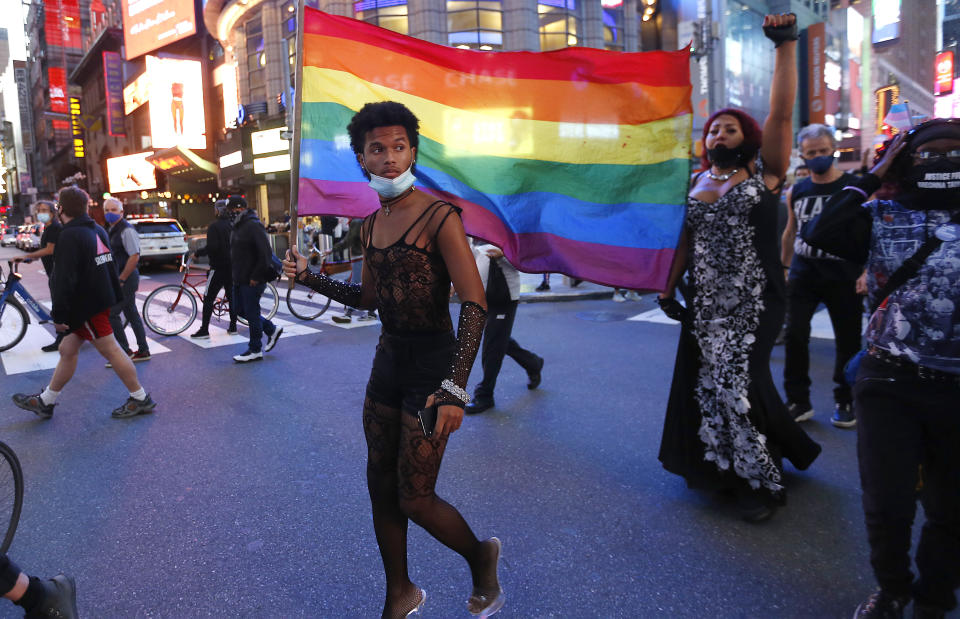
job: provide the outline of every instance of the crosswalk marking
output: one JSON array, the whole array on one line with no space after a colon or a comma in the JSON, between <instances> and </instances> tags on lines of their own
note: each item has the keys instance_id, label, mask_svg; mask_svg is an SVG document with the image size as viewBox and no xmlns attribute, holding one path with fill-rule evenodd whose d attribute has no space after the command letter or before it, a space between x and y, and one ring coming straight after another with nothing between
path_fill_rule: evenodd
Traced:
<instances>
[{"instance_id":1,"label":"crosswalk marking","mask_svg":"<svg viewBox=\"0 0 960 619\"><path fill-rule=\"evenodd\" d=\"M829 316L828 312L825 308L815 313L811 321L811 330L810 337L819 339L834 340L835 336ZM679 325L680 323L669 318L659 309L652 309L627 319L631 321L649 322L661 324ZM866 329L867 318L863 317L862 334Z\"/></svg>"},{"instance_id":2,"label":"crosswalk marking","mask_svg":"<svg viewBox=\"0 0 960 619\"><path fill-rule=\"evenodd\" d=\"M23 339L15 347L0 354L4 370L7 375L12 375L35 371L50 370L56 367L60 357L58 352L43 352L40 347L50 344L53 340L52 329L32 322L27 327L27 331ZM147 340L151 354L155 355L170 352L169 348L148 336ZM129 342L135 343L136 339L131 328L127 327L125 331ZM82 347L81 352L88 348L93 351L92 345Z\"/></svg>"}]
</instances>

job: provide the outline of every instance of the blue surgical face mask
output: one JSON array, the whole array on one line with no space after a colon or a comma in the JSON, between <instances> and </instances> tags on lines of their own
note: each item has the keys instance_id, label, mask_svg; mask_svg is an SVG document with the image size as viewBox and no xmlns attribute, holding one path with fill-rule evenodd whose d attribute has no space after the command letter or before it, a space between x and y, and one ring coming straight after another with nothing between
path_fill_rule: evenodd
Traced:
<instances>
[{"instance_id":1,"label":"blue surgical face mask","mask_svg":"<svg viewBox=\"0 0 960 619\"><path fill-rule=\"evenodd\" d=\"M813 173L818 174L823 174L829 170L833 166L834 160L833 155L823 155L808 159L804 158L804 161Z\"/></svg>"},{"instance_id":2,"label":"blue surgical face mask","mask_svg":"<svg viewBox=\"0 0 960 619\"><path fill-rule=\"evenodd\" d=\"M51 220L51 216L50 213L42 212L44 213L38 213L36 217L37 217L38 221L45 224L49 222Z\"/></svg>"},{"instance_id":3,"label":"blue surgical face mask","mask_svg":"<svg viewBox=\"0 0 960 619\"><path fill-rule=\"evenodd\" d=\"M112 225L119 221L123 217L122 214L110 212L104 214L105 221Z\"/></svg>"},{"instance_id":4,"label":"blue surgical face mask","mask_svg":"<svg viewBox=\"0 0 960 619\"><path fill-rule=\"evenodd\" d=\"M383 198L390 199L398 196L411 187L414 183L416 179L412 172L412 168L416 161L413 161L408 169L393 179L378 176L370 173L371 181L367 184L378 193Z\"/></svg>"}]
</instances>

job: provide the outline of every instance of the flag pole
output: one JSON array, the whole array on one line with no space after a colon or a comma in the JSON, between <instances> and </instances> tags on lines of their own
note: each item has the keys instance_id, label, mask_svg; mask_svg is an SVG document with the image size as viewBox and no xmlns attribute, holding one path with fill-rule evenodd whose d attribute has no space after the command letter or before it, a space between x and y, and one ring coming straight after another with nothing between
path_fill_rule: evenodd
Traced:
<instances>
[{"instance_id":1,"label":"flag pole","mask_svg":"<svg viewBox=\"0 0 960 619\"><path fill-rule=\"evenodd\" d=\"M300 233L298 215L299 193L299 169L301 130L301 115L303 63L304 57L303 53L305 0L298 0L297 7L296 62L296 70L294 87L295 91L292 114L292 126L288 125L288 131L293 130L292 141L290 148L290 177L291 181L289 210L290 218L290 225L288 231L288 241L289 247L299 247ZM291 278L288 282L288 289L293 289L295 282Z\"/></svg>"}]
</instances>

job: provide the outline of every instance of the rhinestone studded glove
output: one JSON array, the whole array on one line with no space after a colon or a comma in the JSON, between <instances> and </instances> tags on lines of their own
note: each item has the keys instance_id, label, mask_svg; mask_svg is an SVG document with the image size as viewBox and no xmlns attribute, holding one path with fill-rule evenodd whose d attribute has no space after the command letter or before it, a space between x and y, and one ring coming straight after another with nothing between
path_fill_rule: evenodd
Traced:
<instances>
[{"instance_id":1,"label":"rhinestone studded glove","mask_svg":"<svg viewBox=\"0 0 960 619\"><path fill-rule=\"evenodd\" d=\"M442 388L435 393L437 405L452 405L463 408L470 397L464 398L467 381L480 345L486 321L487 312L478 303L467 301L461 305L457 334L458 346L448 377L444 382L450 381L454 384L449 390Z\"/></svg>"},{"instance_id":2,"label":"rhinestone studded glove","mask_svg":"<svg viewBox=\"0 0 960 619\"><path fill-rule=\"evenodd\" d=\"M298 273L295 279L296 283L304 285L332 299L349 307L359 307L361 300L361 285L339 281L322 274L314 274L307 269Z\"/></svg>"}]
</instances>

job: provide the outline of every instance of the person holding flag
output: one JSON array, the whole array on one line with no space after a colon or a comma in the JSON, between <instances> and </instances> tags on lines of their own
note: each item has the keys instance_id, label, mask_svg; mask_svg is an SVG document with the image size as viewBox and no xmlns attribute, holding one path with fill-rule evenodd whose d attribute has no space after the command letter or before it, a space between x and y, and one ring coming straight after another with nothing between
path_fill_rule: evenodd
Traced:
<instances>
[{"instance_id":1,"label":"person holding flag","mask_svg":"<svg viewBox=\"0 0 960 619\"><path fill-rule=\"evenodd\" d=\"M690 486L732 491L737 497L742 518L751 522L766 521L783 501L782 457L788 457L798 469L807 469L821 450L789 416L772 380L769 365L771 351L783 321L785 288L777 242L778 198L789 164L792 141L792 114L797 88L796 47L797 34L796 15L766 15L763 25L764 33L777 45L769 111L762 133L755 120L738 109L723 109L714 113L703 126L704 170L694 175L689 189L686 227L666 289L659 297L660 307L670 316L682 321L683 325L659 457L665 469L684 477ZM688 262L694 289L686 308L673 298L673 292Z\"/></svg>"},{"instance_id":2,"label":"person holding flag","mask_svg":"<svg viewBox=\"0 0 960 619\"><path fill-rule=\"evenodd\" d=\"M309 272L306 260L294 247L288 252L283 271L290 278L350 307L379 311L383 329L366 390L362 422L368 447L367 480L372 506L374 527L385 572L387 588L382 617L404 617L421 609L427 594L410 580L407 568L407 520L412 520L468 561L474 587L466 605L472 614L487 617L501 609L505 599L496 576L501 544L496 537L480 542L459 512L435 494L438 471L451 433L459 429L469 397L465 389L481 341L487 313L483 286L461 221L460 209L414 187L416 158L419 144L419 119L403 104L388 101L365 104L352 118L347 129L356 160L379 199L380 208L365 219L361 228L364 267L360 284L343 282ZM462 302L455 338L449 311L450 283L454 284ZM436 407L435 425L431 424L431 407Z\"/></svg>"}]
</instances>

